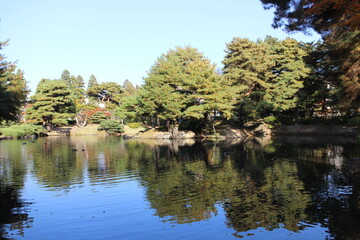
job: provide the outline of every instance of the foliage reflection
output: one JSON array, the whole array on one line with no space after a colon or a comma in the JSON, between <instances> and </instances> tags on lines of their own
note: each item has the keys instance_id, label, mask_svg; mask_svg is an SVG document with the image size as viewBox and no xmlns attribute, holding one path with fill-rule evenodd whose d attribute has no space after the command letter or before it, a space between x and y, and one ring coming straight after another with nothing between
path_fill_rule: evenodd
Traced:
<instances>
[{"instance_id":1,"label":"foliage reflection","mask_svg":"<svg viewBox=\"0 0 360 240\"><path fill-rule=\"evenodd\" d=\"M124 140L113 137L78 137L74 138L50 138L24 142L13 140L0 142L1 200L1 235L5 236L6 227L22 229L31 226L32 219L25 210L26 203L21 200L20 193L26 181L26 174L31 174L42 187L51 190L71 190L73 186L85 187L89 185L111 185L115 186L123 181L138 181L145 190L147 200L156 215L164 222L172 224L187 224L208 219L225 213L227 226L234 229L235 236L260 228L268 230L283 228L293 232L300 232L313 225L320 225L328 229L331 237L341 237L345 239L353 239L360 238L360 232L357 227L360 220L360 186L359 142L332 142L328 139L323 144L321 140L291 138L257 142L253 140L248 142L210 141L196 142L192 140L180 141Z\"/></svg>"}]
</instances>

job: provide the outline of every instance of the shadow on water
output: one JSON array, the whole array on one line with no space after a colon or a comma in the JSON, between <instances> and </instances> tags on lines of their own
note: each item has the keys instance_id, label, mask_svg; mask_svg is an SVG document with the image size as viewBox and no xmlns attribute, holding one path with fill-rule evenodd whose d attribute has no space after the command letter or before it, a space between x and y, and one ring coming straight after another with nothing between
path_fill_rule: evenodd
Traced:
<instances>
[{"instance_id":1,"label":"shadow on water","mask_svg":"<svg viewBox=\"0 0 360 240\"><path fill-rule=\"evenodd\" d=\"M24 236L23 235L25 228L31 227L32 219L26 212L25 208L29 203L24 202L20 197L18 190L11 186L3 184L1 180L0 181L0 239L11 239L13 238L9 235L9 231L12 231L12 236L15 232L16 235Z\"/></svg>"}]
</instances>

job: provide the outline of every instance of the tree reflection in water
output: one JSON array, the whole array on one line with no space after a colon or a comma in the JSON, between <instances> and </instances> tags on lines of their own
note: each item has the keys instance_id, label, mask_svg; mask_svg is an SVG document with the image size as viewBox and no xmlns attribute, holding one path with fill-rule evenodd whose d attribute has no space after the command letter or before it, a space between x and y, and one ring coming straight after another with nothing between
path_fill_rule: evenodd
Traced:
<instances>
[{"instance_id":1,"label":"tree reflection in water","mask_svg":"<svg viewBox=\"0 0 360 240\"><path fill-rule=\"evenodd\" d=\"M299 232L312 225L319 224L329 229L331 236L342 236L351 239L359 238L359 231L357 226L360 222L359 199L359 172L351 173L348 169L352 165L355 170L359 163L354 164L351 157L357 154L348 150L355 149L331 144L297 144L293 145L280 141L274 141L264 146L251 142L232 145L228 143L198 142L191 146L183 146L174 151L168 146L159 146L155 148L153 158L148 158L140 164L142 184L147 188L147 196L152 208L156 209L156 214L165 221L178 224L194 222L210 218L218 213L217 207L220 203L226 214L227 224L235 230L236 234L260 228L268 230L283 228L293 232ZM344 228L342 222L348 223Z\"/></svg>"},{"instance_id":2,"label":"tree reflection in water","mask_svg":"<svg viewBox=\"0 0 360 240\"><path fill-rule=\"evenodd\" d=\"M33 220L26 212L25 206L29 204L22 201L19 196L18 190L13 187L3 184L0 180L0 239L11 239L9 235L8 231L17 232L15 233L19 235L23 235L24 229L30 227Z\"/></svg>"},{"instance_id":3,"label":"tree reflection in water","mask_svg":"<svg viewBox=\"0 0 360 240\"><path fill-rule=\"evenodd\" d=\"M65 190L70 192L74 185L85 187L100 185L115 185L126 179L131 179L139 182L145 191L147 200L156 215L164 222L174 224L187 224L210 219L220 214L225 214L225 224L234 230L234 236L242 237L252 230L261 229L265 230L284 229L295 233L316 225L328 229L330 238L349 239L360 239L360 231L358 227L360 223L360 143L338 138L335 142L328 138L323 142L317 138L295 138L273 139L269 142L265 139L246 141L205 141L183 140L178 141L128 140L113 138L78 137L76 138L55 138L39 139L33 144L22 145L21 141L5 141L0 143L0 171L2 178L0 186L1 238L9 237L4 232L17 228L20 235L26 227L31 227L32 220L25 211L26 207L20 196L27 174L31 173L35 180L40 186L49 190Z\"/></svg>"}]
</instances>

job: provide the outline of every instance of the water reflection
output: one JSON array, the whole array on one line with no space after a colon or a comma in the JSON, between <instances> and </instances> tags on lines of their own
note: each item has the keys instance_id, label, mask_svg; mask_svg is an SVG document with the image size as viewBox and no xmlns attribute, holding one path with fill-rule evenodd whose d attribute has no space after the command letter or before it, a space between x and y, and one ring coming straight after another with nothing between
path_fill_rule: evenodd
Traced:
<instances>
[{"instance_id":1,"label":"water reflection","mask_svg":"<svg viewBox=\"0 0 360 240\"><path fill-rule=\"evenodd\" d=\"M35 179L39 188L70 194L74 187L89 188L96 186L117 186L126 181L137 181L145 191L146 200L156 216L167 225L189 224L211 219L223 214L226 219L223 224L232 229L234 237L243 237L252 230L261 229L268 231L281 229L300 234L313 226L320 226L328 230L327 238L348 239L360 239L360 207L360 160L360 147L358 142L347 139L280 138L276 139L258 139L240 142L234 140L217 142L186 140L177 141L125 140L113 137L61 137L39 139L34 142L12 140L0 142L1 203L0 237L8 237L5 231L14 234L14 229L18 229L18 235L24 234L25 229L32 226L32 216L21 197L21 193L26 187L26 180L31 177ZM196 234L196 227L192 225L190 233ZM104 198L103 202L112 200ZM141 218L141 212L136 215Z\"/></svg>"}]
</instances>

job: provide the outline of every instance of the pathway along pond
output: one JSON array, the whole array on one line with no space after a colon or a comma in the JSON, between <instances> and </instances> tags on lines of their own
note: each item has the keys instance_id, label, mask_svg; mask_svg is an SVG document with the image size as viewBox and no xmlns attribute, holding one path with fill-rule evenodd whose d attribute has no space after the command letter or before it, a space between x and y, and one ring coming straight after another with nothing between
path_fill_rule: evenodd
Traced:
<instances>
[{"instance_id":1,"label":"pathway along pond","mask_svg":"<svg viewBox=\"0 0 360 240\"><path fill-rule=\"evenodd\" d=\"M0 141L0 239L25 239L29 240L54 239L112 239L217 239L360 239L360 143L349 139L322 139L304 138L276 139L269 143L220 141L216 142L196 142L192 140L168 142L124 140L116 137L49 137L35 140L12 140Z\"/></svg>"}]
</instances>

